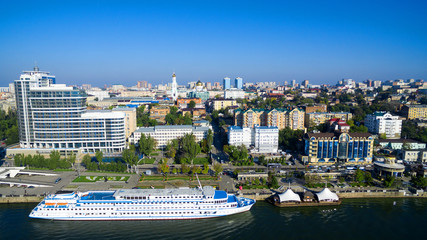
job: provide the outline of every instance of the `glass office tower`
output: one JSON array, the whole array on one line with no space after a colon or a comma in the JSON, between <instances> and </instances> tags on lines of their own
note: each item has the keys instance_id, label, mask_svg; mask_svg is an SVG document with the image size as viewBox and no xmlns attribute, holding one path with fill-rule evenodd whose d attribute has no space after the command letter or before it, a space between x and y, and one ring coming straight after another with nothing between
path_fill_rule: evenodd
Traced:
<instances>
[{"instance_id":1,"label":"glass office tower","mask_svg":"<svg viewBox=\"0 0 427 240\"><path fill-rule=\"evenodd\" d=\"M15 80L15 87L16 101L18 112L18 118L20 142L21 148L48 149L54 149L61 152L70 151L79 151L83 153L92 153L98 151L102 151L106 153L119 153L124 149L126 140L125 136L124 113L120 112L104 111L87 111L86 106L86 92L73 87L68 87L64 84L55 84L55 76L51 75L47 72L40 72L36 67L33 71L22 72L19 80Z\"/></svg>"}]
</instances>

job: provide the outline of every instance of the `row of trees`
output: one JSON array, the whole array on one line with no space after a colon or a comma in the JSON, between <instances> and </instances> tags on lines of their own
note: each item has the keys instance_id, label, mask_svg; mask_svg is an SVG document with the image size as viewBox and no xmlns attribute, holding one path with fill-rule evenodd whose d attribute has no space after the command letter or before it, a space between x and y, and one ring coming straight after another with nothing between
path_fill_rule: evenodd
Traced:
<instances>
[{"instance_id":1,"label":"row of trees","mask_svg":"<svg viewBox=\"0 0 427 240\"><path fill-rule=\"evenodd\" d=\"M301 130L293 130L287 127L279 131L279 148L280 146L283 150L287 150L296 151L298 148L298 144L303 137L305 131Z\"/></svg>"},{"instance_id":2,"label":"row of trees","mask_svg":"<svg viewBox=\"0 0 427 240\"><path fill-rule=\"evenodd\" d=\"M253 166L254 164L251 158L249 158L249 153L245 145L243 145L243 144L239 146L227 145L224 146L224 152L228 154L230 161L234 164L232 165L241 166Z\"/></svg>"},{"instance_id":3,"label":"row of trees","mask_svg":"<svg viewBox=\"0 0 427 240\"><path fill-rule=\"evenodd\" d=\"M166 155L171 158L174 158L177 163L188 163L192 164L195 159L202 151L208 153L211 151L213 142L213 133L209 129L207 137L200 142L200 144L196 142L195 136L192 134L186 134L181 138L172 140L167 144L166 149Z\"/></svg>"},{"instance_id":4,"label":"row of trees","mask_svg":"<svg viewBox=\"0 0 427 240\"><path fill-rule=\"evenodd\" d=\"M14 157L15 165L16 166L22 166L38 168L47 168L51 170L58 169L67 169L72 168L75 162L76 158L75 154L71 154L65 158L61 159L60 154L58 151L52 151L49 156L49 158L45 158L44 156L40 155L28 155L26 156L19 154Z\"/></svg>"},{"instance_id":5,"label":"row of trees","mask_svg":"<svg viewBox=\"0 0 427 240\"><path fill-rule=\"evenodd\" d=\"M16 111L9 110L7 114L4 110L0 110L0 140L4 140L7 145L13 144L19 142L19 136Z\"/></svg>"},{"instance_id":6,"label":"row of trees","mask_svg":"<svg viewBox=\"0 0 427 240\"><path fill-rule=\"evenodd\" d=\"M419 127L415 122L411 121L407 120L409 121L403 121L402 124L402 130L401 134L402 138L414 139L425 143L427 142L427 128L425 127Z\"/></svg>"},{"instance_id":7,"label":"row of trees","mask_svg":"<svg viewBox=\"0 0 427 240\"><path fill-rule=\"evenodd\" d=\"M170 173L177 174L177 173L188 174L191 176L190 180L194 180L194 175L202 173L200 174L208 175L210 169L209 164L205 163L202 169L200 166L192 165L188 165L185 163L181 164L181 168L173 168L172 171L170 167L167 163L167 159L162 159L160 163L158 165L158 172L162 173L163 176L163 180L167 181ZM214 172L216 177L217 177L219 173L223 171L223 168L221 164L214 164L212 169Z\"/></svg>"},{"instance_id":8,"label":"row of trees","mask_svg":"<svg viewBox=\"0 0 427 240\"><path fill-rule=\"evenodd\" d=\"M192 118L191 114L187 113L183 116L182 114L178 113L178 108L175 106L171 106L170 109L170 113L167 114L165 118L166 123L169 125L192 125Z\"/></svg>"},{"instance_id":9,"label":"row of trees","mask_svg":"<svg viewBox=\"0 0 427 240\"><path fill-rule=\"evenodd\" d=\"M146 106L144 105L142 105L137 108L137 126L141 127L145 127L154 126L158 125L158 124L157 120L154 119L150 119L150 115L149 111L145 112ZM150 108L154 106L154 104L153 104L148 107Z\"/></svg>"},{"instance_id":10,"label":"row of trees","mask_svg":"<svg viewBox=\"0 0 427 240\"><path fill-rule=\"evenodd\" d=\"M87 170L92 171L98 171L119 172L125 172L127 169L126 165L121 162L114 162L106 163L102 161L102 152L97 152L96 156L97 162L93 162L92 159L89 154L86 154L83 158L82 163L86 168Z\"/></svg>"}]
</instances>

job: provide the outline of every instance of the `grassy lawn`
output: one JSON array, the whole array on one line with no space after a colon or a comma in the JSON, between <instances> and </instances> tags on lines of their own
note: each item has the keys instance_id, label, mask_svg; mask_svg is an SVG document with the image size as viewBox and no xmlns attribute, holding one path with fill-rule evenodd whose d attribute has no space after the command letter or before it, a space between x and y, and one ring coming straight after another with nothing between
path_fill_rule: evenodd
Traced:
<instances>
[{"instance_id":1,"label":"grassy lawn","mask_svg":"<svg viewBox=\"0 0 427 240\"><path fill-rule=\"evenodd\" d=\"M324 188L325 186L325 184L323 183L309 183L305 184L306 187L311 188ZM332 184L328 183L327 182L327 187L329 188L333 187Z\"/></svg>"},{"instance_id":2,"label":"grassy lawn","mask_svg":"<svg viewBox=\"0 0 427 240\"><path fill-rule=\"evenodd\" d=\"M196 164L200 164L202 165L206 163L207 164L209 164L208 158L206 158L200 157L202 158L198 158L194 159L193 163Z\"/></svg>"},{"instance_id":3,"label":"grassy lawn","mask_svg":"<svg viewBox=\"0 0 427 240\"><path fill-rule=\"evenodd\" d=\"M153 159L141 159L138 164L153 164L154 163L156 159L152 158Z\"/></svg>"},{"instance_id":4,"label":"grassy lawn","mask_svg":"<svg viewBox=\"0 0 427 240\"><path fill-rule=\"evenodd\" d=\"M105 181L105 177L103 176L80 176L78 177L71 182L90 182ZM107 177L108 181L126 181L131 177L127 176L109 176L111 177Z\"/></svg>"},{"instance_id":5,"label":"grassy lawn","mask_svg":"<svg viewBox=\"0 0 427 240\"><path fill-rule=\"evenodd\" d=\"M151 189L151 186L139 186L136 188L141 189ZM157 185L153 186L155 189L165 189L165 186L160 186Z\"/></svg>"},{"instance_id":6,"label":"grassy lawn","mask_svg":"<svg viewBox=\"0 0 427 240\"><path fill-rule=\"evenodd\" d=\"M140 181L161 181L165 178L162 176L145 176L140 178ZM168 177L168 181L177 180L185 180L185 181L189 180L191 176L185 176L181 175L179 176L169 175ZM211 176L198 176L199 178L199 180L216 180L216 178ZM195 176L193 180L197 180Z\"/></svg>"}]
</instances>

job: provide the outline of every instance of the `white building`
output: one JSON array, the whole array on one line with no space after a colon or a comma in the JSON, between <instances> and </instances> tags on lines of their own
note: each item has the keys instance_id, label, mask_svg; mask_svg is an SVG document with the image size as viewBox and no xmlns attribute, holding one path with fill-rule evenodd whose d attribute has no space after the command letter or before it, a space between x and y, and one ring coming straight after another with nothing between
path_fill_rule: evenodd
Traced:
<instances>
[{"instance_id":1,"label":"white building","mask_svg":"<svg viewBox=\"0 0 427 240\"><path fill-rule=\"evenodd\" d=\"M241 89L232 88L224 91L224 98L227 99L244 99L245 97L245 91Z\"/></svg>"},{"instance_id":2,"label":"white building","mask_svg":"<svg viewBox=\"0 0 427 240\"><path fill-rule=\"evenodd\" d=\"M153 137L156 141L157 145L156 144L157 148L162 148L166 147L166 146L169 141L183 137L186 134L193 134L196 139L196 143L207 137L209 129L212 127L200 127L189 125L160 125L162 126L146 127L141 127L136 130L132 135L129 140L129 142L133 142L134 144L138 144L142 134Z\"/></svg>"},{"instance_id":3,"label":"white building","mask_svg":"<svg viewBox=\"0 0 427 240\"><path fill-rule=\"evenodd\" d=\"M87 90L86 93L89 95L96 96L94 97L98 98L98 101L102 101L105 98L110 98L109 92L107 91L96 90L94 91Z\"/></svg>"},{"instance_id":4,"label":"white building","mask_svg":"<svg viewBox=\"0 0 427 240\"><path fill-rule=\"evenodd\" d=\"M401 121L398 116L394 116L389 113L390 112L380 111L382 112L378 111L368 115L365 118L365 125L371 133L376 134L386 134L386 137L391 139L395 139L400 138L401 134L402 123L402 119Z\"/></svg>"},{"instance_id":5,"label":"white building","mask_svg":"<svg viewBox=\"0 0 427 240\"><path fill-rule=\"evenodd\" d=\"M119 153L124 149L126 141L125 135L124 114L120 112L102 111L87 111L86 107L87 97L85 92L74 87L69 87L64 84L55 84L55 76L51 75L47 72L40 72L37 67L32 71L27 71L20 75L20 79L15 81L16 104L17 106L19 134L21 148L30 149L40 149L40 151L46 151L57 150L63 153L68 151L81 152L89 152L102 151L108 153Z\"/></svg>"},{"instance_id":6,"label":"white building","mask_svg":"<svg viewBox=\"0 0 427 240\"><path fill-rule=\"evenodd\" d=\"M242 144L246 146L247 148L254 147L254 152L261 153L276 153L278 150L279 131L277 127L258 126L253 128L242 127L236 126L230 126L228 133L228 141L229 145L233 145L237 146Z\"/></svg>"},{"instance_id":7,"label":"white building","mask_svg":"<svg viewBox=\"0 0 427 240\"><path fill-rule=\"evenodd\" d=\"M237 146L242 144L246 146L248 149L255 142L254 137L254 129L252 128L236 126L230 126L229 128L228 141L229 145L232 145Z\"/></svg>"},{"instance_id":8,"label":"white building","mask_svg":"<svg viewBox=\"0 0 427 240\"><path fill-rule=\"evenodd\" d=\"M278 151L278 147L279 131L277 127L258 126L260 127L255 127L255 148L257 152L262 153L275 153Z\"/></svg>"}]
</instances>

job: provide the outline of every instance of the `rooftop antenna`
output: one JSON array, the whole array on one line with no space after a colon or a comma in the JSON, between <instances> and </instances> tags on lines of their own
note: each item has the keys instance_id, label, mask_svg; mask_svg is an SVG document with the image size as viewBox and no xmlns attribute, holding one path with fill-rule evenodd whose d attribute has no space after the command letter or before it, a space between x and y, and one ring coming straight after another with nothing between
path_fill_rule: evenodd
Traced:
<instances>
[{"instance_id":1,"label":"rooftop antenna","mask_svg":"<svg viewBox=\"0 0 427 240\"><path fill-rule=\"evenodd\" d=\"M37 72L39 71L39 68L37 64L37 61L35 61L34 71Z\"/></svg>"},{"instance_id":2,"label":"rooftop antenna","mask_svg":"<svg viewBox=\"0 0 427 240\"><path fill-rule=\"evenodd\" d=\"M195 173L197 180L198 181L200 190L202 190L203 189L198 177L198 175L199 174Z\"/></svg>"}]
</instances>

